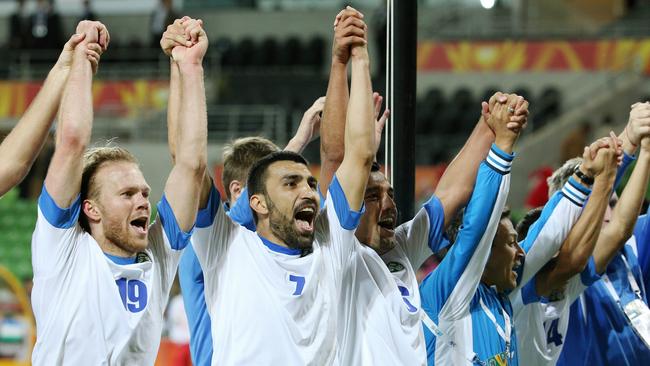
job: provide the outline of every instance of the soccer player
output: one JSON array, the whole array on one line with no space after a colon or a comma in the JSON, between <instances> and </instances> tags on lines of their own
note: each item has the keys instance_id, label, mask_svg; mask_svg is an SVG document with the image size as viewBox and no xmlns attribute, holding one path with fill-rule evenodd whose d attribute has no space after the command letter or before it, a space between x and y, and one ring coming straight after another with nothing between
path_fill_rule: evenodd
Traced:
<instances>
[{"instance_id":1,"label":"soccer player","mask_svg":"<svg viewBox=\"0 0 650 366\"><path fill-rule=\"evenodd\" d=\"M364 43L353 48L351 94L345 140L356 142L347 144L345 158L328 190L328 198L324 212L319 214L316 181L309 171L306 162L300 155L290 152L273 153L257 162L251 169L247 184L251 207L254 212L256 232L250 231L232 222L221 208L217 191L212 186L205 209L200 212L192 242L205 275L205 295L212 324L213 351L212 364L224 365L237 364L330 364L335 361L336 351L337 308L342 272L350 258L353 236L363 209L363 194L375 151L373 112L368 53Z\"/></svg>"},{"instance_id":2,"label":"soccer player","mask_svg":"<svg viewBox=\"0 0 650 366\"><path fill-rule=\"evenodd\" d=\"M577 168L581 171L580 176L572 179L584 177L583 184L589 186L593 183L593 189L583 212L562 245L558 255L546 264L513 300L520 359L521 365L555 365L560 354L569 319L569 307L582 291L599 278L598 273L602 271L618 249L610 243L601 242L600 247L596 247L596 243L614 184L617 161L620 156L616 150L618 144L615 136L599 140L585 149L582 162ZM518 237L526 238L529 225L538 219L542 210L536 209L531 211L517 227ZM636 174L635 183L643 187L641 174ZM591 155L596 155L595 161ZM625 199L630 199L630 193Z\"/></svg>"},{"instance_id":3,"label":"soccer player","mask_svg":"<svg viewBox=\"0 0 650 366\"><path fill-rule=\"evenodd\" d=\"M643 276L648 274L640 263L648 263L648 252L645 244L648 240L647 231L641 229L635 232L635 236L631 238L641 205L643 193L630 194L630 199L619 209L619 205L623 203L623 196L618 204L614 196L610 202L614 209L609 223L603 226L598 238L597 247L606 242L615 247L621 248L611 260L604 271L602 278L591 285L571 307L571 313L564 348L559 360L558 365L638 365L650 362L650 346L647 332L641 331L644 327L631 321L635 314L644 315L638 317L637 321L648 318L648 304L643 283ZM635 103L631 109L629 122L619 136L623 141L625 156L617 177L617 181L627 167L640 144L644 150L643 141L650 131L650 103ZM629 189L644 189L634 185L625 189L623 195ZM642 151L639 157L646 154Z\"/></svg>"},{"instance_id":4,"label":"soccer player","mask_svg":"<svg viewBox=\"0 0 650 366\"><path fill-rule=\"evenodd\" d=\"M343 296L339 305L339 359L342 364L364 365L425 364L426 358L421 323L420 299L415 271L426 258L443 245L442 231L448 216L467 202L471 193L479 163L484 159L494 138L494 133L482 118L458 157L447 169L436 190L436 194L418 213L414 219L396 228L397 217L392 188L377 165L373 167L364 196L366 211L357 230L354 256L344 278ZM346 105L348 96L347 83L347 66L351 45L365 43L366 26L362 14L351 8L346 8L336 16L332 62L321 136L321 189L326 189L334 171L344 157L344 147L342 136L345 126ZM515 126L525 123L528 103L521 98L510 121ZM485 115L489 117L489 109L498 103L506 103L507 97L499 93L483 106ZM376 139L380 140L383 121L377 120ZM382 106L379 98L376 104L377 111Z\"/></svg>"},{"instance_id":5,"label":"soccer player","mask_svg":"<svg viewBox=\"0 0 650 366\"><path fill-rule=\"evenodd\" d=\"M20 182L25 177L41 149L47 136L60 102L64 87L70 73L74 50L78 44L84 40L85 34L74 34L66 43L56 63L49 73L42 87L29 107L16 125L0 145L0 197ZM100 39L98 43L91 43L87 45L86 55L95 71L98 67L100 56L106 49L109 39Z\"/></svg>"},{"instance_id":6,"label":"soccer player","mask_svg":"<svg viewBox=\"0 0 650 366\"><path fill-rule=\"evenodd\" d=\"M182 94L187 97L180 106L181 126L178 133L176 160L165 186L165 192L158 206L158 219L150 225L149 188L133 155L120 147L102 147L86 150L92 129L92 66L86 57L87 45L109 37L102 23L85 21L78 24L77 33L85 33L85 39L75 47L69 78L65 86L59 112L56 147L39 201L37 222L32 241L34 284L32 301L37 327L37 339L32 359L34 365L90 365L103 364L152 365L156 359L162 328L164 311L182 247L189 241L198 208L199 195L196 189L205 173L207 134L207 119L203 84L202 59L207 49L207 38L202 30L198 43L190 47L176 47L172 56L180 66Z\"/></svg>"},{"instance_id":7,"label":"soccer player","mask_svg":"<svg viewBox=\"0 0 650 366\"><path fill-rule=\"evenodd\" d=\"M493 115L488 121L495 131L496 139L487 158L480 166L473 192L462 219L463 226L455 238L451 237L454 242L439 265L422 283L420 287L426 327L428 363L440 365L458 365L477 362L487 364L491 362L516 363L516 342L514 341L509 317L512 313L507 297L500 295L505 291L516 286L516 275L511 271L520 264L523 254L516 241L511 224L504 210L510 182L510 169L514 156L512 149L520 130L506 128L507 113L515 111L509 106L496 105Z\"/></svg>"},{"instance_id":8,"label":"soccer player","mask_svg":"<svg viewBox=\"0 0 650 366\"><path fill-rule=\"evenodd\" d=\"M251 166L260 159L274 152L280 151L279 147L269 140L261 137L246 137L235 140L224 148L222 181L226 191L227 201L224 207L231 220L255 232L255 224L250 206L246 183ZM210 320L204 294L204 274L191 244L183 252L179 266L179 278L191 333L190 347L193 361L196 365L209 365L212 357L212 340ZM319 135L320 117L326 97L320 97L305 112L295 135L283 150L301 153L307 145ZM168 104L168 133L170 150L174 160L176 125L180 98L177 66L172 59L170 69L170 100ZM160 44L164 52L169 55L174 46L196 41L186 34L182 24L190 20L188 16L174 21L162 36ZM210 180L208 186L213 185Z\"/></svg>"}]
</instances>

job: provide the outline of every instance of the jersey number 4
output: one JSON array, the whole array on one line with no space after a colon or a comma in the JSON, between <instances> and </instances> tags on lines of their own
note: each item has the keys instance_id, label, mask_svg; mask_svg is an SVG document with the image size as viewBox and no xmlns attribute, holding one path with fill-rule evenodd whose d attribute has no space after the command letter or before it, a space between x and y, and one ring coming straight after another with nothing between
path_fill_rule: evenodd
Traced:
<instances>
[{"instance_id":1,"label":"jersey number 4","mask_svg":"<svg viewBox=\"0 0 650 366\"><path fill-rule=\"evenodd\" d=\"M141 311L146 307L148 298L146 285L142 282L138 280L129 280L125 278L121 278L116 281L124 307L130 312L137 313Z\"/></svg>"},{"instance_id":2,"label":"jersey number 4","mask_svg":"<svg viewBox=\"0 0 650 366\"><path fill-rule=\"evenodd\" d=\"M561 346L563 343L563 339L562 335L558 332L558 329L559 319L554 319L551 323L549 329L548 327L547 336L547 344L551 344L552 343L556 345L554 346Z\"/></svg>"}]
</instances>

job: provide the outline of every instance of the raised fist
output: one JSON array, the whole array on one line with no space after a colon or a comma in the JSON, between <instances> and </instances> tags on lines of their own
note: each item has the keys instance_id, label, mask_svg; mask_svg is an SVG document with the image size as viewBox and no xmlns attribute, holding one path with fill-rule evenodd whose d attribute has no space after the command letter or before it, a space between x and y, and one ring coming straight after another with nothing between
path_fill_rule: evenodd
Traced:
<instances>
[{"instance_id":1,"label":"raised fist","mask_svg":"<svg viewBox=\"0 0 650 366\"><path fill-rule=\"evenodd\" d=\"M189 18L181 23L185 35L192 44L190 47L184 46L176 46L172 48L171 55L173 60L179 63L194 64L201 65L208 48L208 39L206 34L202 27L202 21Z\"/></svg>"},{"instance_id":2,"label":"raised fist","mask_svg":"<svg viewBox=\"0 0 650 366\"><path fill-rule=\"evenodd\" d=\"M495 144L501 149L510 154L522 128L522 122L515 122L515 127L512 127L510 120L515 110L513 106L515 106L519 97L515 95L508 95L507 100L503 103L495 103L493 110L490 113L486 122L495 133Z\"/></svg>"},{"instance_id":3,"label":"raised fist","mask_svg":"<svg viewBox=\"0 0 650 366\"><path fill-rule=\"evenodd\" d=\"M171 56L172 54L172 49L176 46L191 47L193 43L188 35L186 35L185 30L182 23L191 20L189 17L185 16L180 19L176 19L172 24L168 25L167 29L163 34L160 43L161 48L166 55Z\"/></svg>"},{"instance_id":4,"label":"raised fist","mask_svg":"<svg viewBox=\"0 0 650 366\"><path fill-rule=\"evenodd\" d=\"M333 57L333 61L343 64L347 64L351 55L353 46L365 46L367 43L367 27L363 19L364 15L355 9L348 6L337 14L334 23L334 41L332 51Z\"/></svg>"},{"instance_id":5,"label":"raised fist","mask_svg":"<svg viewBox=\"0 0 650 366\"><path fill-rule=\"evenodd\" d=\"M585 148L583 154L583 161L580 168L587 176L596 177L603 175L611 178L615 177L618 163L622 157L622 141L616 137L614 133L610 131L610 136L601 138L597 140Z\"/></svg>"},{"instance_id":6,"label":"raised fist","mask_svg":"<svg viewBox=\"0 0 650 366\"><path fill-rule=\"evenodd\" d=\"M636 103L632 105L628 122L625 129L625 133L629 141L635 146L639 146L641 139L650 135L650 102L645 102L643 103Z\"/></svg>"},{"instance_id":7,"label":"raised fist","mask_svg":"<svg viewBox=\"0 0 650 366\"><path fill-rule=\"evenodd\" d=\"M510 96L515 97L515 102L510 107L509 111L515 111L511 113L510 120L507 125L508 128L519 131L527 126L527 120L529 113L528 107L530 103L522 97L515 94L509 95L501 92L497 92L492 96L491 96L488 102L482 102L482 116L486 122L490 119L491 112L497 103L505 104ZM494 128L490 126L493 131L494 133Z\"/></svg>"},{"instance_id":8,"label":"raised fist","mask_svg":"<svg viewBox=\"0 0 650 366\"><path fill-rule=\"evenodd\" d=\"M107 29L103 23L96 21L92 21L84 20L79 22L76 28L76 34L85 34L84 42L89 43L97 43L101 46L104 51L108 48L108 45L110 41L110 36Z\"/></svg>"},{"instance_id":9,"label":"raised fist","mask_svg":"<svg viewBox=\"0 0 650 366\"><path fill-rule=\"evenodd\" d=\"M65 43L62 51L57 61L57 67L63 70L69 70L72 64L73 57L75 50L85 53L86 57L91 64L93 73L97 72L101 56L106 48L100 45L100 40L107 46L109 39L108 33L104 25L98 22L81 21L76 29L82 31L71 36L69 40ZM96 42L87 42L88 34L96 35Z\"/></svg>"}]
</instances>

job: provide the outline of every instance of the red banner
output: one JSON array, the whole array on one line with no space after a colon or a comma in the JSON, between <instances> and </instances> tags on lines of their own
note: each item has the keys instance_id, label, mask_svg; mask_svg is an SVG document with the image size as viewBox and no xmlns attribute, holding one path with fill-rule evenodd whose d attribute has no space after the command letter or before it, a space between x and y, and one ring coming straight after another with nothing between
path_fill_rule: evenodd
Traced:
<instances>
[{"instance_id":1,"label":"red banner","mask_svg":"<svg viewBox=\"0 0 650 366\"><path fill-rule=\"evenodd\" d=\"M95 114L122 117L135 117L144 110L163 110L167 104L169 82L165 80L132 80L130 81L97 81L93 83L93 95ZM20 118L41 88L42 82L2 81L0 85L0 118Z\"/></svg>"},{"instance_id":2,"label":"red banner","mask_svg":"<svg viewBox=\"0 0 650 366\"><path fill-rule=\"evenodd\" d=\"M447 71L460 72L478 72L485 71L508 72L571 71L619 71L634 68L650 75L650 39L628 39L581 41L512 41L478 42L468 41L446 42L425 41L418 44L418 71L425 72Z\"/></svg>"}]
</instances>

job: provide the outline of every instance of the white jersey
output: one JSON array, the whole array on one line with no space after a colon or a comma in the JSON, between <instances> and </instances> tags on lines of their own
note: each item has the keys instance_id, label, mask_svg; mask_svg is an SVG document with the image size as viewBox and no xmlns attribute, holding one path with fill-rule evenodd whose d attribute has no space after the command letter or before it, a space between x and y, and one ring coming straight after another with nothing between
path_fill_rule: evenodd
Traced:
<instances>
[{"instance_id":1,"label":"white jersey","mask_svg":"<svg viewBox=\"0 0 650 366\"><path fill-rule=\"evenodd\" d=\"M513 302L513 307L520 309L515 317L520 355L520 364L528 366L547 366L556 365L561 353L567 332L570 315L570 307L585 289L600 278L595 269L595 263L592 256L589 261L587 266L583 272L572 277L568 282L562 299L551 302L537 296L535 289L535 278L528 283L516 296Z\"/></svg>"},{"instance_id":2,"label":"white jersey","mask_svg":"<svg viewBox=\"0 0 650 366\"><path fill-rule=\"evenodd\" d=\"M176 270L180 252L172 250L172 243L177 248L178 240L189 240L189 234L180 232L168 203L164 197L159 205L159 219L149 227L149 247L143 252L138 254L136 264L117 264L106 256L92 236L83 230L77 222L81 206L79 197L68 209L58 208L44 187L39 200L37 221L32 240L32 258L34 273L34 285L32 295L32 305L37 325L37 340L32 356L32 364L40 365L153 365L157 355L163 324L163 314Z\"/></svg>"},{"instance_id":3,"label":"white jersey","mask_svg":"<svg viewBox=\"0 0 650 366\"><path fill-rule=\"evenodd\" d=\"M517 290L527 284L544 265L556 255L567 236L580 216L584 205L591 191L572 177L570 177L561 190L555 193L545 205L539 219L531 225L527 236L519 244L526 253L521 272L517 279ZM519 310L514 308L515 313Z\"/></svg>"},{"instance_id":4,"label":"white jersey","mask_svg":"<svg viewBox=\"0 0 650 366\"><path fill-rule=\"evenodd\" d=\"M396 230L396 247L380 257L373 249L362 244L355 240L355 250L350 266L343 278L343 287L339 309L339 360L341 365L426 365L426 352L421 322L422 313L419 290L414 268L419 268L423 261L430 256L440 242L444 228L444 215L440 201L434 196L418 213L413 220L399 226Z\"/></svg>"},{"instance_id":5,"label":"white jersey","mask_svg":"<svg viewBox=\"0 0 650 366\"><path fill-rule=\"evenodd\" d=\"M232 365L325 365L334 363L336 354L337 303L340 291L342 270L349 265L353 246L354 232L362 213L350 210L340 185L335 177L330 186L326 207L316 220L316 231L312 254L302 255L301 251L280 246L262 238L258 234L232 222L220 205L218 192L212 190L207 207L199 213L192 243L205 275L205 298L212 325L213 353L212 364L221 366Z\"/></svg>"}]
</instances>

